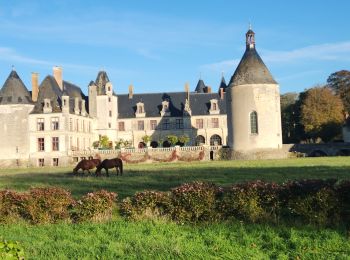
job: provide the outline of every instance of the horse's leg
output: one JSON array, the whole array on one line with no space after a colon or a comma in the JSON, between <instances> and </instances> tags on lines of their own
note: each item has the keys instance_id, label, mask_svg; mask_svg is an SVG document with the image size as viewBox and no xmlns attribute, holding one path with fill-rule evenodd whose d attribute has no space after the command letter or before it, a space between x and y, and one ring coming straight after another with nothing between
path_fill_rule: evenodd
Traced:
<instances>
[{"instance_id":1,"label":"horse's leg","mask_svg":"<svg viewBox=\"0 0 350 260\"><path fill-rule=\"evenodd\" d=\"M119 171L118 166L115 167L116 169L117 176L119 176Z\"/></svg>"},{"instance_id":2,"label":"horse's leg","mask_svg":"<svg viewBox=\"0 0 350 260\"><path fill-rule=\"evenodd\" d=\"M105 168L107 177L109 177L108 168Z\"/></svg>"}]
</instances>

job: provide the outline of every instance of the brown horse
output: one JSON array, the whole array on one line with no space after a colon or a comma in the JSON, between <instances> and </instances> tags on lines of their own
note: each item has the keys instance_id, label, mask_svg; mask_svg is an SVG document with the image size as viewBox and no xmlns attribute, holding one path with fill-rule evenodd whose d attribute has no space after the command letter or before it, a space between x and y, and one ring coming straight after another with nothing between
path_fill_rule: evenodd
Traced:
<instances>
[{"instance_id":1,"label":"brown horse","mask_svg":"<svg viewBox=\"0 0 350 260\"><path fill-rule=\"evenodd\" d=\"M73 173L76 174L78 173L79 169L83 169L83 175L86 169L90 175L90 169L92 169L98 166L101 162L101 160L99 159L94 159L88 160L84 159L80 161L73 170Z\"/></svg>"},{"instance_id":2,"label":"brown horse","mask_svg":"<svg viewBox=\"0 0 350 260\"><path fill-rule=\"evenodd\" d=\"M123 173L123 164L122 160L118 158L113 158L115 159L106 159L101 162L97 167L95 174L97 175L101 175L101 170L104 169L105 169L107 177L109 177L108 169L114 168L115 166L116 170L118 176L120 171L120 175L124 174Z\"/></svg>"}]
</instances>

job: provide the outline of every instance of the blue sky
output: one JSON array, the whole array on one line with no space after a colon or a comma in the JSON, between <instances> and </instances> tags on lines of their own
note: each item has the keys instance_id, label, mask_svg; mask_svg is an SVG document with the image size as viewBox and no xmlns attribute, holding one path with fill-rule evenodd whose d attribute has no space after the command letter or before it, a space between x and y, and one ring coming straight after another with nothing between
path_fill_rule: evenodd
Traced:
<instances>
[{"instance_id":1,"label":"blue sky","mask_svg":"<svg viewBox=\"0 0 350 260\"><path fill-rule=\"evenodd\" d=\"M136 92L182 91L187 81L193 91L200 76L206 84L217 90L222 72L228 82L244 52L245 46L245 35L250 20L256 35L257 50L275 78L279 82L282 93L291 92L299 92L314 85L324 83L329 75L337 70L350 69L350 21L349 17L350 1L274 1L270 0L258 1L181 1L154 1L148 0L130 1L52 0L34 1L0 1L0 86L5 81L13 65L26 85L30 89L31 72L38 72L41 80L51 72L54 65L63 66L63 78L80 86L86 94L88 82L95 79L99 70L106 70L116 93L127 93L129 84L133 84Z\"/></svg>"}]
</instances>

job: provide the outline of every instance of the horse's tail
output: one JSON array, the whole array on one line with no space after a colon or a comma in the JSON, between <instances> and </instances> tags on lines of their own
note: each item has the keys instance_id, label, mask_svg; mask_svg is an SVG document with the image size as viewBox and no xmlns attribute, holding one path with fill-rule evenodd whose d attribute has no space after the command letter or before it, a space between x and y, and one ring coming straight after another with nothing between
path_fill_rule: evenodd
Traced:
<instances>
[{"instance_id":1,"label":"horse's tail","mask_svg":"<svg viewBox=\"0 0 350 260\"><path fill-rule=\"evenodd\" d=\"M123 173L123 162L124 161L120 160L120 168L121 176Z\"/></svg>"}]
</instances>

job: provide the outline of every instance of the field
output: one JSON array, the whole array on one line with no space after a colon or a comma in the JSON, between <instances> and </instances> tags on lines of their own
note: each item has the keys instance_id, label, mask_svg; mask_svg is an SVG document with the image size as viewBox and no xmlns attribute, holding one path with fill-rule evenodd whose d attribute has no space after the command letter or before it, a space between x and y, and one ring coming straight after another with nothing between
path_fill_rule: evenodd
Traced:
<instances>
[{"instance_id":1,"label":"field","mask_svg":"<svg viewBox=\"0 0 350 260\"><path fill-rule=\"evenodd\" d=\"M112 259L116 258L145 259L173 259L177 258L190 259L241 259L245 258L266 259L272 258L285 259L350 259L350 233L346 228L328 229L309 226L297 226L291 227L284 225L273 226L258 224L245 224L238 222L232 222L208 225L178 225L160 220L150 221L129 222L116 215L112 222L101 224L86 223L80 224L64 224L31 226L23 224L0 226L0 238L20 241L25 249L27 259L78 259L85 258ZM309 178L323 178L350 179L350 161L348 157L329 157L325 158L308 158L284 160L203 162L187 163L125 165L125 175L99 178L83 176L71 176L71 168L7 169L0 169L0 189L8 188L23 191L31 187L44 186L58 186L71 190L74 196L79 196L88 192L101 189L117 192L121 199L147 189L160 190L168 190L185 182L191 182L196 180L213 182L220 185L225 185L257 179L282 183L287 180Z\"/></svg>"}]
</instances>

